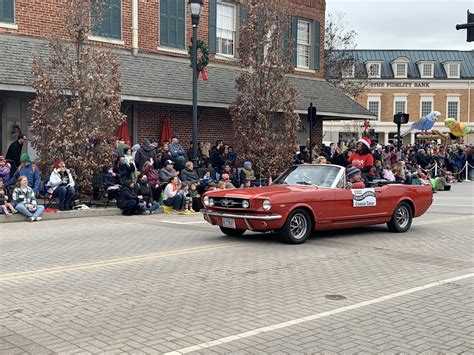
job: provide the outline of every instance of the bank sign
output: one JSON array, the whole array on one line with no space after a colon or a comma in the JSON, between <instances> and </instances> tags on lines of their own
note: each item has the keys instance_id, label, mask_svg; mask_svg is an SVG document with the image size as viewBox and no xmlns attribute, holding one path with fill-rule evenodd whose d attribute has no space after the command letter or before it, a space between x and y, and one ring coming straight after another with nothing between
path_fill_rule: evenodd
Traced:
<instances>
[{"instance_id":1,"label":"bank sign","mask_svg":"<svg viewBox=\"0 0 474 355\"><path fill-rule=\"evenodd\" d=\"M376 82L374 83L370 83L371 88L430 88L430 83L426 82Z\"/></svg>"}]
</instances>

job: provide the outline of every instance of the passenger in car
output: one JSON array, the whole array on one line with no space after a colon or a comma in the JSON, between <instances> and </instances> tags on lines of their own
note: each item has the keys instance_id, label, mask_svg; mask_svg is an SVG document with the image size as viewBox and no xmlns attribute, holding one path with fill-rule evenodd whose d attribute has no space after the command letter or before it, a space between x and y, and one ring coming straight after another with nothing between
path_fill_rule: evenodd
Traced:
<instances>
[{"instance_id":1,"label":"passenger in car","mask_svg":"<svg viewBox=\"0 0 474 355\"><path fill-rule=\"evenodd\" d=\"M346 169L346 178L347 182L346 187L356 189L365 188L365 184L362 179L361 172L361 170L355 167L351 166Z\"/></svg>"}]
</instances>

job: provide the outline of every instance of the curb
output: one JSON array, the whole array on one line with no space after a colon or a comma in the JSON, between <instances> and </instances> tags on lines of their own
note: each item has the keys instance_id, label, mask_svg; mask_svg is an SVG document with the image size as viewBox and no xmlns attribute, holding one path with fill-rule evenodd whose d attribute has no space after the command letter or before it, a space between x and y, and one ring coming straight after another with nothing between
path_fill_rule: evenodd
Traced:
<instances>
[{"instance_id":1,"label":"curb","mask_svg":"<svg viewBox=\"0 0 474 355\"><path fill-rule=\"evenodd\" d=\"M49 213L47 212L43 213L42 218L44 220L55 220L75 218L100 217L121 215L121 210L115 207L110 207L106 209L104 208L92 208L88 210L63 211L59 211L56 213ZM6 217L2 214L0 217L0 223L26 222L27 220L25 216L17 214Z\"/></svg>"}]
</instances>

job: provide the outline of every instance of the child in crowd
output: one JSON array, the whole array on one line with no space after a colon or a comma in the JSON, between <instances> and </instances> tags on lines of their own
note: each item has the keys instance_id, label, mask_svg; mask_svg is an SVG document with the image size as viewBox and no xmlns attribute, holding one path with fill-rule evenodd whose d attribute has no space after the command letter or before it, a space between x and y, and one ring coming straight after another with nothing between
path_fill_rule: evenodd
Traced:
<instances>
[{"instance_id":1,"label":"child in crowd","mask_svg":"<svg viewBox=\"0 0 474 355\"><path fill-rule=\"evenodd\" d=\"M192 182L190 188L190 195L192 199L192 209L195 211L200 211L203 207L201 201L201 196L198 190L197 191L198 185L196 182Z\"/></svg>"},{"instance_id":2,"label":"child in crowd","mask_svg":"<svg viewBox=\"0 0 474 355\"><path fill-rule=\"evenodd\" d=\"M179 188L178 194L183 196L184 206L184 211L193 213L195 212L193 208L193 200L190 193L189 189L189 185L186 183L179 183L178 186L178 190Z\"/></svg>"},{"instance_id":3,"label":"child in crowd","mask_svg":"<svg viewBox=\"0 0 474 355\"><path fill-rule=\"evenodd\" d=\"M388 181L395 181L395 177L389 165L386 165L383 170L383 178Z\"/></svg>"},{"instance_id":4,"label":"child in crowd","mask_svg":"<svg viewBox=\"0 0 474 355\"><path fill-rule=\"evenodd\" d=\"M206 190L207 191L212 191L217 190L217 184L213 182L210 182L207 187Z\"/></svg>"},{"instance_id":5,"label":"child in crowd","mask_svg":"<svg viewBox=\"0 0 474 355\"><path fill-rule=\"evenodd\" d=\"M218 182L217 189L220 190L225 190L226 188L226 182L223 180L222 180Z\"/></svg>"},{"instance_id":6,"label":"child in crowd","mask_svg":"<svg viewBox=\"0 0 474 355\"><path fill-rule=\"evenodd\" d=\"M11 165L6 161L4 156L0 155L0 179L2 179L6 182L10 180L11 169Z\"/></svg>"},{"instance_id":7,"label":"child in crowd","mask_svg":"<svg viewBox=\"0 0 474 355\"><path fill-rule=\"evenodd\" d=\"M0 205L2 208L3 212L7 218L9 215L9 209L8 211L9 208L12 214L17 213L16 209L13 206L13 205L8 202L8 196L3 186L3 181L0 177Z\"/></svg>"}]
</instances>

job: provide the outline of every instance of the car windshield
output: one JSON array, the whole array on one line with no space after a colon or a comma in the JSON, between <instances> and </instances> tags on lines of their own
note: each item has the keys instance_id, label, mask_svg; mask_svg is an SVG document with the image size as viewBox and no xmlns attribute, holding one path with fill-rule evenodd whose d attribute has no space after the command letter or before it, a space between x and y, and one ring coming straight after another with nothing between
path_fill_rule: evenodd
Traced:
<instances>
[{"instance_id":1,"label":"car windshield","mask_svg":"<svg viewBox=\"0 0 474 355\"><path fill-rule=\"evenodd\" d=\"M295 165L286 171L273 182L275 184L283 184L294 185L298 184L305 185L309 185L321 187L331 187L333 184L341 168L337 166L327 165Z\"/></svg>"}]
</instances>

